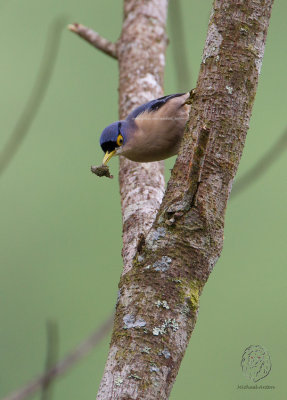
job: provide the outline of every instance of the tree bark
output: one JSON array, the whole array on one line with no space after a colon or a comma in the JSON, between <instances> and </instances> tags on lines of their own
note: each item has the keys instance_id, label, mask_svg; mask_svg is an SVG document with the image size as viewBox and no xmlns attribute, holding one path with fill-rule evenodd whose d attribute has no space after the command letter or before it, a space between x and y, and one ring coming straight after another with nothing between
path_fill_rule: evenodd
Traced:
<instances>
[{"instance_id":1,"label":"tree bark","mask_svg":"<svg viewBox=\"0 0 287 400\"><path fill-rule=\"evenodd\" d=\"M199 296L222 250L225 209L241 156L248 127L260 72L273 0L214 0L203 57L189 121L175 166L156 219L145 201L155 194L153 211L158 207L163 186L160 178L156 183L157 191L150 181L161 167L157 164L144 166L121 160L120 176L124 226L124 248L123 252L125 267L119 285L120 291L109 355L97 399L167 399L169 395L196 321L199 305ZM132 1L125 1L125 20L119 46L120 78L120 108L122 117L136 105L161 92L164 44L152 39L152 34L165 41L164 30L166 1ZM140 241L136 245L138 233L142 233ZM131 239L132 250L126 248ZM135 92L140 93L137 98L132 97Z\"/></svg>"},{"instance_id":2,"label":"tree bark","mask_svg":"<svg viewBox=\"0 0 287 400\"><path fill-rule=\"evenodd\" d=\"M165 29L167 14L167 0L152 0L148 1L124 0L124 19L122 33L118 43L118 52L120 79L119 84L119 112L121 120L137 106L163 95L163 78L165 62L165 53L167 41ZM124 265L123 275L132 268L132 261L136 252L137 244L151 227L162 200L165 188L164 175L164 162L157 162L141 164L133 162L121 157L119 174L123 225L123 249L122 253Z\"/></svg>"}]
</instances>

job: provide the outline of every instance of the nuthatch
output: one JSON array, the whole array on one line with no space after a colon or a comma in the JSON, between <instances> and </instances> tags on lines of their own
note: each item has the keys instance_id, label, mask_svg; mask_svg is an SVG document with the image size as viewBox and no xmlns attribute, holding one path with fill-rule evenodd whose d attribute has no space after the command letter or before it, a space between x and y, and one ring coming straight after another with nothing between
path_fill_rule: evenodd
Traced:
<instances>
[{"instance_id":1,"label":"nuthatch","mask_svg":"<svg viewBox=\"0 0 287 400\"><path fill-rule=\"evenodd\" d=\"M184 128L189 115L192 92L190 93L168 95L144 104L138 107L129 114L125 120L115 122L105 128L102 133L100 139L100 144L105 154L103 161L104 166L114 155L122 155L131 160L137 162L149 162L162 160L177 154L184 131Z\"/></svg>"}]
</instances>

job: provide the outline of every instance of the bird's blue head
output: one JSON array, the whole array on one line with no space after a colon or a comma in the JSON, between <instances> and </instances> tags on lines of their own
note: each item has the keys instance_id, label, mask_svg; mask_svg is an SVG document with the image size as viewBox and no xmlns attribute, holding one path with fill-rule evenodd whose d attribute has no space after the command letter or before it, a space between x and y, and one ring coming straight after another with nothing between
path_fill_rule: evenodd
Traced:
<instances>
[{"instance_id":1,"label":"bird's blue head","mask_svg":"<svg viewBox=\"0 0 287 400\"><path fill-rule=\"evenodd\" d=\"M125 130L124 121L118 121L111 124L104 129L101 135L100 139L100 143L101 147L105 154L103 161L103 165L107 164L110 159L119 152L120 147L124 145L126 140L126 135Z\"/></svg>"}]
</instances>

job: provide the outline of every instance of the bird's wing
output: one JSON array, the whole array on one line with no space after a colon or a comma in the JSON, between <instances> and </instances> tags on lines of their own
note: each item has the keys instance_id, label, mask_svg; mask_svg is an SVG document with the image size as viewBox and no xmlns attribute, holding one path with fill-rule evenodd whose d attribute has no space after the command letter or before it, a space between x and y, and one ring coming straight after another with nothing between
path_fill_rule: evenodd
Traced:
<instances>
[{"instance_id":1,"label":"bird's wing","mask_svg":"<svg viewBox=\"0 0 287 400\"><path fill-rule=\"evenodd\" d=\"M151 101L140 106L135 109L128 115L127 119L135 119L141 114L145 112L151 112L156 111L159 109L171 99L173 98L182 96L186 94L187 93L177 93L179 94L174 94L165 96Z\"/></svg>"}]
</instances>

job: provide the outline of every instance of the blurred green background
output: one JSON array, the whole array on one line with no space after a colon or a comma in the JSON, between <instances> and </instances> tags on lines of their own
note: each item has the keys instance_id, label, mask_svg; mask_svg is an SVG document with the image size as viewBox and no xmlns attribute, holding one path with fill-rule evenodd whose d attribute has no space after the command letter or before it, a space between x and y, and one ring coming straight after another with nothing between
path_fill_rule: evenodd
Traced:
<instances>
[{"instance_id":1,"label":"blurred green background","mask_svg":"<svg viewBox=\"0 0 287 400\"><path fill-rule=\"evenodd\" d=\"M89 172L90 165L101 162L102 152L98 145L99 134L106 125L117 119L118 69L117 62L102 54L65 29L62 37L55 69L46 96L27 136L9 167L0 178L1 201L0 302L0 397L21 386L43 370L46 350L46 321L51 318L59 323L61 357L98 327L110 314L114 307L121 268L121 215L117 180L98 179ZM208 399L286 399L286 277L286 219L287 215L286 154L277 160L263 177L229 203L226 218L224 250L204 290L197 324L171 396L171 400ZM2 33L0 37L1 59L1 126L0 149L4 146L27 100L39 68L50 23L59 15L66 15L68 22L81 22L92 27L110 40L117 40L122 22L122 2L90 0L35 1L0 0L0 16ZM278 138L286 127L287 59L286 43L287 31L287 4L285 0L276 0L274 6L260 81L249 132L238 176L242 176ZM53 399L95 399L107 355L108 337L93 352L54 385ZM182 0L183 27L188 45L189 67L194 87L200 64L212 1ZM277 386L275 390L238 390L237 385L253 384L241 372L240 361L244 349L251 344L261 344L270 352L272 371L260 384ZM167 54L165 81L165 94L173 93L183 89L177 86L172 46L180 46L171 39ZM116 176L118 168L117 159L111 162L111 170ZM166 162L168 176L175 159Z\"/></svg>"}]
</instances>

